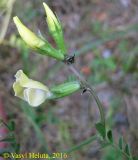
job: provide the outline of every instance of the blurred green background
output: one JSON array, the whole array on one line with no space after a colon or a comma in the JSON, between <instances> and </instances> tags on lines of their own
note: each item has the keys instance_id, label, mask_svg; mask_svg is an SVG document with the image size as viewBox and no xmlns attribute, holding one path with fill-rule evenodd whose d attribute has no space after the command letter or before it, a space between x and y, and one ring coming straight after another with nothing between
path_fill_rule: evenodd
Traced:
<instances>
[{"instance_id":1,"label":"blurred green background","mask_svg":"<svg viewBox=\"0 0 138 160\"><path fill-rule=\"evenodd\" d=\"M30 107L26 103L14 96L12 85L14 81L14 75L18 69L23 69L26 74L33 79L40 81L49 86L72 79L74 79L74 75L71 74L67 68L63 67L63 64L52 59L35 53L26 46L20 37L11 18L16 15L33 31L38 34L40 33L50 41L55 46L53 39L49 36L48 29L45 18L45 12L42 3L44 1L55 11L63 26L65 40L68 47L68 54L75 53L76 57L76 67L83 73L86 78L95 89L100 99L104 106L108 127L113 129L116 141L120 135L123 135L125 140L129 142L135 155L138 155L138 126L138 44L138 0L102 0L104 1L96 0L35 0L1 0L0 3L0 116L7 124L12 120L15 124L14 134L18 143L20 144L20 153L31 152L38 152L42 153L53 152L61 152L68 149L95 134L94 123L98 120L99 116L97 107L94 101L90 98L88 94L81 95L81 92L76 93L69 97L55 101L50 102L46 102L37 108ZM117 160L121 160L120 153L109 147L105 149L99 150L99 143L92 143L82 148L78 151L69 154L69 160ZM6 130L3 135L0 129L0 135L5 136L10 133ZM1 145L0 150L6 149L4 145ZM8 146L10 149L11 145L9 142ZM0 127L5 127L1 125Z\"/></svg>"}]
</instances>

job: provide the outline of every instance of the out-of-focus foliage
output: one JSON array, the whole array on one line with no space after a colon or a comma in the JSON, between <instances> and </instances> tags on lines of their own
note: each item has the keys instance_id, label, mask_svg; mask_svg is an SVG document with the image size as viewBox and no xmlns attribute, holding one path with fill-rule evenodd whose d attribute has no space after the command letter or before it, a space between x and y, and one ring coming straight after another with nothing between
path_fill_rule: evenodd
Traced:
<instances>
[{"instance_id":1,"label":"out-of-focus foliage","mask_svg":"<svg viewBox=\"0 0 138 160\"><path fill-rule=\"evenodd\" d=\"M0 3L0 8L1 10L5 8L6 8L7 1L5 0L1 0Z\"/></svg>"}]
</instances>

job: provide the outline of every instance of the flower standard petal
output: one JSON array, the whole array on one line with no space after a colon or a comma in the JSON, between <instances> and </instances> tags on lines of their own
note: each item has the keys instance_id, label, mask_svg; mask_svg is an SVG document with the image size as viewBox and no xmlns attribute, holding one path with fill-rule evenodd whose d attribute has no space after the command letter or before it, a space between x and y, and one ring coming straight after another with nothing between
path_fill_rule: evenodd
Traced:
<instances>
[{"instance_id":1,"label":"flower standard petal","mask_svg":"<svg viewBox=\"0 0 138 160\"><path fill-rule=\"evenodd\" d=\"M13 84L13 88L15 95L16 96L24 100L24 93L23 95L24 90L20 84L19 82L14 82Z\"/></svg>"},{"instance_id":2,"label":"flower standard petal","mask_svg":"<svg viewBox=\"0 0 138 160\"><path fill-rule=\"evenodd\" d=\"M16 82L17 80L20 84L21 85L29 81L29 78L25 75L27 74L23 74L25 73L21 70L18 70L16 74L15 73Z\"/></svg>"},{"instance_id":3,"label":"flower standard petal","mask_svg":"<svg viewBox=\"0 0 138 160\"><path fill-rule=\"evenodd\" d=\"M48 87L41 83L37 81L30 79L25 83L20 82L20 85L21 83L22 87L27 88L31 88L45 90L43 91L49 92L49 91Z\"/></svg>"},{"instance_id":4,"label":"flower standard petal","mask_svg":"<svg viewBox=\"0 0 138 160\"><path fill-rule=\"evenodd\" d=\"M20 85L21 86L25 88L34 88L43 90L48 91L49 91L48 87L39 82L28 78L26 74L21 70L19 70L18 72L17 70L16 76L15 74L16 80Z\"/></svg>"}]
</instances>

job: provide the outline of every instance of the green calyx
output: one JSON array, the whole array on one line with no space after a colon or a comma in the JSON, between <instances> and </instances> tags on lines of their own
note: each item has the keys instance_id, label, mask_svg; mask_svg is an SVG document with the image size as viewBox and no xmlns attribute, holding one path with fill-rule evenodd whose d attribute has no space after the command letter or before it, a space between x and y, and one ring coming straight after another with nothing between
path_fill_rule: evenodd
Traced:
<instances>
[{"instance_id":1,"label":"green calyx","mask_svg":"<svg viewBox=\"0 0 138 160\"><path fill-rule=\"evenodd\" d=\"M52 47L52 45L47 42L46 41L45 46L44 44L41 48L37 48L37 50L40 54L49 56L55 58L55 59L63 61L65 57L64 58L64 54L59 50L56 50L56 49Z\"/></svg>"},{"instance_id":2,"label":"green calyx","mask_svg":"<svg viewBox=\"0 0 138 160\"><path fill-rule=\"evenodd\" d=\"M52 94L51 99L55 99L67 96L72 94L80 89L81 87L80 83L77 81L73 81L71 82L67 82L56 86L50 89L50 90L53 95Z\"/></svg>"}]
</instances>

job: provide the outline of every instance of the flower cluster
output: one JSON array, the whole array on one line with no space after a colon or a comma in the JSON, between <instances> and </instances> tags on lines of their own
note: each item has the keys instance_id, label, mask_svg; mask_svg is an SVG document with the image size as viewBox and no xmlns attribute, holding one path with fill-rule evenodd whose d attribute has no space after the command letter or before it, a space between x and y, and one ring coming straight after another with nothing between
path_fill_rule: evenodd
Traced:
<instances>
[{"instance_id":1,"label":"flower cluster","mask_svg":"<svg viewBox=\"0 0 138 160\"><path fill-rule=\"evenodd\" d=\"M22 70L18 70L15 76L16 80L13 85L13 89L15 93L15 97L16 96L24 100L34 107L41 105L45 100L55 99L67 96L75 92L80 89L80 83L77 81L73 81L57 85L53 87L49 88L43 84L37 81L28 78ZM21 37L30 48L36 51L41 54L50 56L58 60L64 60L66 52L66 49L63 36L62 27L60 22L52 11L45 2L43 4L46 12L47 18L46 20L48 25L49 31L56 43L58 48L56 49L46 40L45 39L38 36L27 28L20 20L17 16L13 18L15 24Z\"/></svg>"}]
</instances>

